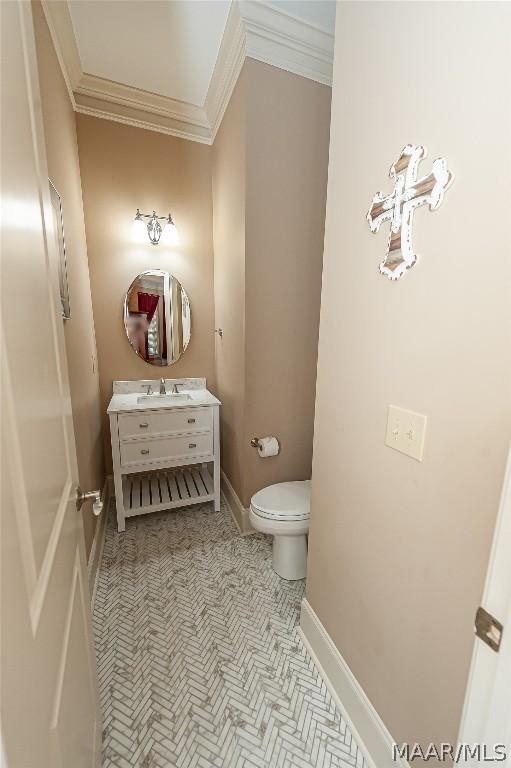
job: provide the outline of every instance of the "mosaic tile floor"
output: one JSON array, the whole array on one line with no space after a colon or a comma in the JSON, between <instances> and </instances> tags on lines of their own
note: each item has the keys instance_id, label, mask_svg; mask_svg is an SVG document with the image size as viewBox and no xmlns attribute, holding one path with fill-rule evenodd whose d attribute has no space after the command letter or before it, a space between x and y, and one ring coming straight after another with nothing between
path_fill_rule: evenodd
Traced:
<instances>
[{"instance_id":1,"label":"mosaic tile floor","mask_svg":"<svg viewBox=\"0 0 511 768\"><path fill-rule=\"evenodd\" d=\"M368 768L365 761L296 632L304 582L283 582L271 568L271 540L261 535L239 537L227 507L215 514L207 504L170 512L129 519L124 534L117 533L111 513L95 600L94 621L104 727L103 768L306 768L317 767Z\"/></svg>"}]
</instances>

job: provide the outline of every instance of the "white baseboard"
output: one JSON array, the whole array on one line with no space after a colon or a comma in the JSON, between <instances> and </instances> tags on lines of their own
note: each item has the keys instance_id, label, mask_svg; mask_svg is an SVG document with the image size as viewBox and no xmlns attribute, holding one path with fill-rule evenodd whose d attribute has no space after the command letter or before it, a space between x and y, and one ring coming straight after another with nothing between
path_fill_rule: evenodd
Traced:
<instances>
[{"instance_id":1,"label":"white baseboard","mask_svg":"<svg viewBox=\"0 0 511 768\"><path fill-rule=\"evenodd\" d=\"M243 506L240 500L225 473L221 469L221 487L226 503L230 510L235 523L241 535L249 535L255 532L250 523L248 509Z\"/></svg>"},{"instance_id":2,"label":"white baseboard","mask_svg":"<svg viewBox=\"0 0 511 768\"><path fill-rule=\"evenodd\" d=\"M300 634L322 677L333 698L346 721L356 741L365 753L368 764L373 768L410 768L408 762L398 756L394 761L392 754L392 747L394 740L322 624L305 597L302 602L300 625Z\"/></svg>"},{"instance_id":3,"label":"white baseboard","mask_svg":"<svg viewBox=\"0 0 511 768\"><path fill-rule=\"evenodd\" d=\"M91 604L93 609L95 598L98 572L102 557L106 530L106 526L110 500L113 494L113 476L106 476L102 494L103 510L96 520L96 527L87 565L89 589L91 596Z\"/></svg>"}]
</instances>

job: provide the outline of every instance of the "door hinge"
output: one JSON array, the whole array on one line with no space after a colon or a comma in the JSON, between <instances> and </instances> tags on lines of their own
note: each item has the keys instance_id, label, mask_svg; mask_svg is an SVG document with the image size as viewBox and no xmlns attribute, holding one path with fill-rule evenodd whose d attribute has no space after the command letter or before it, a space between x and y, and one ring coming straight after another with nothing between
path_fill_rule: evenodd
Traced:
<instances>
[{"instance_id":1,"label":"door hinge","mask_svg":"<svg viewBox=\"0 0 511 768\"><path fill-rule=\"evenodd\" d=\"M500 648L503 630L503 625L494 617L481 606L477 610L475 621L475 634L493 650L497 653Z\"/></svg>"}]
</instances>

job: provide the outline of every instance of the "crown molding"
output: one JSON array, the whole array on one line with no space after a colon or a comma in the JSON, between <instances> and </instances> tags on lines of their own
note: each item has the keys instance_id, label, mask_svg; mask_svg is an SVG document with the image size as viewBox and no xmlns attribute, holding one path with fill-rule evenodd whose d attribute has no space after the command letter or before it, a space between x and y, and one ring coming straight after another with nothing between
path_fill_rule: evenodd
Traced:
<instances>
[{"instance_id":1,"label":"crown molding","mask_svg":"<svg viewBox=\"0 0 511 768\"><path fill-rule=\"evenodd\" d=\"M82 69L68 2L53 2L49 0L41 0L41 4L59 63L73 107L75 108L74 90L78 85L82 76Z\"/></svg>"},{"instance_id":2,"label":"crown molding","mask_svg":"<svg viewBox=\"0 0 511 768\"><path fill-rule=\"evenodd\" d=\"M50 33L73 107L76 112L212 145L246 57L252 58L326 85L331 85L334 36L317 26L258 0L233 0L204 105L200 106L136 88L83 72L67 0L41 0Z\"/></svg>"},{"instance_id":3,"label":"crown molding","mask_svg":"<svg viewBox=\"0 0 511 768\"><path fill-rule=\"evenodd\" d=\"M209 144L211 134L209 122L204 109L195 105L98 77L84 72L74 93L77 112L112 120L122 123L157 131L178 137Z\"/></svg>"},{"instance_id":4,"label":"crown molding","mask_svg":"<svg viewBox=\"0 0 511 768\"><path fill-rule=\"evenodd\" d=\"M332 85L332 74L334 43L334 35L320 27L266 3L253 0L239 0L240 11L244 24L246 39L246 56L255 59L328 86Z\"/></svg>"},{"instance_id":5,"label":"crown molding","mask_svg":"<svg viewBox=\"0 0 511 768\"><path fill-rule=\"evenodd\" d=\"M164 120L160 123L155 115L151 115L151 120L146 120L135 117L133 113L125 115L120 111L111 109L103 110L98 107L77 104L75 108L76 113L90 116L111 121L168 135L209 145L212 144L208 129L208 136L203 137L194 132L185 130L181 131L176 126L167 124Z\"/></svg>"},{"instance_id":6,"label":"crown molding","mask_svg":"<svg viewBox=\"0 0 511 768\"><path fill-rule=\"evenodd\" d=\"M234 0L231 5L225 30L205 102L205 111L211 127L211 142L214 140L246 57L252 58L331 87L334 43L334 35L313 24L257 0Z\"/></svg>"},{"instance_id":7,"label":"crown molding","mask_svg":"<svg viewBox=\"0 0 511 768\"><path fill-rule=\"evenodd\" d=\"M246 55L246 38L243 20L240 13L239 3L234 0L231 5L227 20L226 25L205 101L205 111L211 128L211 142L213 142L241 71Z\"/></svg>"}]
</instances>

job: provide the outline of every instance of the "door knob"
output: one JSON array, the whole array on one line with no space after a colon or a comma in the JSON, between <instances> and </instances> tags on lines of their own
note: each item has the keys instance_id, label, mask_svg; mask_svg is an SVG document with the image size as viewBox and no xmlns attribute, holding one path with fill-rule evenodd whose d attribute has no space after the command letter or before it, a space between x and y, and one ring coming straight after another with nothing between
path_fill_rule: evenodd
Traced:
<instances>
[{"instance_id":1,"label":"door knob","mask_svg":"<svg viewBox=\"0 0 511 768\"><path fill-rule=\"evenodd\" d=\"M103 508L103 503L101 500L101 493L98 489L98 491L83 492L80 486L77 486L76 495L76 507L78 511L80 511L84 503L89 500L93 500L93 512L95 516L99 516Z\"/></svg>"}]
</instances>

